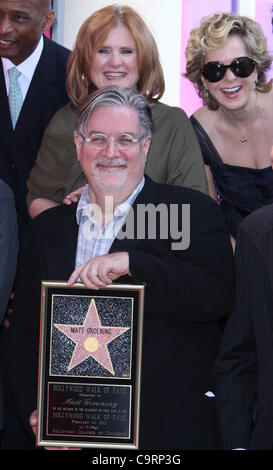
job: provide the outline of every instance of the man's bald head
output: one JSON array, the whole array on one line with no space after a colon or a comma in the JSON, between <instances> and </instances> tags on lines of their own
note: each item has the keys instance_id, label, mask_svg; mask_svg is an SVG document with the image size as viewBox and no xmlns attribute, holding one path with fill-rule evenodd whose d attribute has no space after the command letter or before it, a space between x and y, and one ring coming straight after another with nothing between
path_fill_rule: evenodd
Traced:
<instances>
[{"instance_id":1,"label":"man's bald head","mask_svg":"<svg viewBox=\"0 0 273 470\"><path fill-rule=\"evenodd\" d=\"M51 8L51 0L0 0L0 57L4 57L8 58L16 65L18 65L31 55L37 46L43 32L52 26L54 19L54 12Z\"/></svg>"},{"instance_id":2,"label":"man's bald head","mask_svg":"<svg viewBox=\"0 0 273 470\"><path fill-rule=\"evenodd\" d=\"M47 11L52 10L52 1L50 0L38 0L37 3L40 3L41 7L44 10L42 11L49 12Z\"/></svg>"}]
</instances>

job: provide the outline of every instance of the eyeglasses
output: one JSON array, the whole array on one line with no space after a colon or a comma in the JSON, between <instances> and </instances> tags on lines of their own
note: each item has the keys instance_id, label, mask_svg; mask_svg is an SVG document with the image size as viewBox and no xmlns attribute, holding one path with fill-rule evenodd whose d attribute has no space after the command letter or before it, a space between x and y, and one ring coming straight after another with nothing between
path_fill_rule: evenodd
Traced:
<instances>
[{"instance_id":1,"label":"eyeglasses","mask_svg":"<svg viewBox=\"0 0 273 470\"><path fill-rule=\"evenodd\" d=\"M89 144L96 149L103 149L107 147L109 140L112 140L115 144L117 148L122 149L127 149L131 148L134 144L139 142L145 136L141 136L136 138L130 134L124 133L119 135L115 137L109 137L102 133L93 133L90 137L86 137L79 132L79 134L84 141Z\"/></svg>"},{"instance_id":2,"label":"eyeglasses","mask_svg":"<svg viewBox=\"0 0 273 470\"><path fill-rule=\"evenodd\" d=\"M201 71L205 79L211 82L217 82L223 79L227 69L230 68L235 76L243 78L250 76L254 69L256 64L254 60L248 57L240 57L235 59L228 65L224 65L217 61L213 62L209 62L205 64Z\"/></svg>"}]
</instances>

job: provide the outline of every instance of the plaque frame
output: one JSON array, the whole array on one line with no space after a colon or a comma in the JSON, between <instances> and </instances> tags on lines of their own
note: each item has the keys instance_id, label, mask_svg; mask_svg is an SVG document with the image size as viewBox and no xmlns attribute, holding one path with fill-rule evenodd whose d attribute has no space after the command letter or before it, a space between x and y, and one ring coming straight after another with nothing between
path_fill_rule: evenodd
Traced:
<instances>
[{"instance_id":1,"label":"plaque frame","mask_svg":"<svg viewBox=\"0 0 273 470\"><path fill-rule=\"evenodd\" d=\"M69 286L63 281L45 281L41 282L41 304L37 408L38 418L36 445L46 447L65 447L125 449L138 449L142 350L144 294L145 284L112 284L98 290L90 290L80 283ZM85 347L86 343L81 340L72 339L66 331L71 331L79 338L84 334L99 331L102 339L113 331L116 335L103 346L104 352L97 360L92 348L95 340L91 335L91 349ZM93 318L87 326L86 319L90 314ZM100 322L93 325L94 318ZM75 352L78 347L79 354Z\"/></svg>"}]
</instances>

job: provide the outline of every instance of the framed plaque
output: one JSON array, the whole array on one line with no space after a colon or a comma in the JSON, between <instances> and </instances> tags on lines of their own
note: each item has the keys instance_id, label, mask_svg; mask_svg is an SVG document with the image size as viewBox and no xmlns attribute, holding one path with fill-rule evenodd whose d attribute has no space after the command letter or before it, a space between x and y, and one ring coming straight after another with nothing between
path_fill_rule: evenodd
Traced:
<instances>
[{"instance_id":1,"label":"framed plaque","mask_svg":"<svg viewBox=\"0 0 273 470\"><path fill-rule=\"evenodd\" d=\"M139 433L140 385L142 344L144 285L113 284L98 290L91 290L78 283L69 288L65 282L55 282L42 281L38 394L38 417L37 446L51 446L137 449Z\"/></svg>"}]
</instances>

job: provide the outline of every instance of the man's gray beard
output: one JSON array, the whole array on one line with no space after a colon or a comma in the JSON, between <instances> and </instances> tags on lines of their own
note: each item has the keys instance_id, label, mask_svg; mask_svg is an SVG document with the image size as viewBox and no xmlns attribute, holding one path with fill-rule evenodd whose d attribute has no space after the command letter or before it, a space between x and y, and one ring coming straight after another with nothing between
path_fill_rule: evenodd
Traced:
<instances>
[{"instance_id":1,"label":"man's gray beard","mask_svg":"<svg viewBox=\"0 0 273 470\"><path fill-rule=\"evenodd\" d=\"M108 184L103 181L104 179L105 178L101 175L95 174L95 181L99 188L105 191L117 191L121 189L125 184L127 179L127 173L126 169L121 171L125 174L121 174L119 181L114 184ZM107 172L104 173L107 174Z\"/></svg>"}]
</instances>

